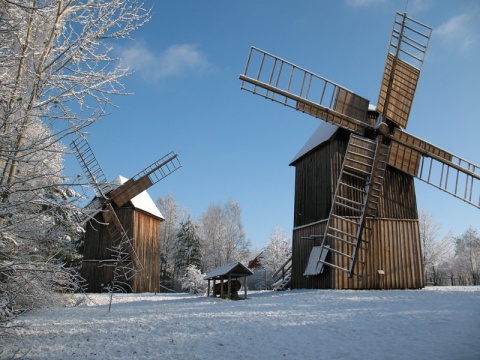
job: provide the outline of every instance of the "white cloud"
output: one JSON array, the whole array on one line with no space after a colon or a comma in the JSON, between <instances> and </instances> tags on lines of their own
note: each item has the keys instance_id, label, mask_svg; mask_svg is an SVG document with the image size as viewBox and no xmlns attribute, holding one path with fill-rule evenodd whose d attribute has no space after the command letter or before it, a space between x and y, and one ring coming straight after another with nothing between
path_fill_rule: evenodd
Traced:
<instances>
[{"instance_id":1,"label":"white cloud","mask_svg":"<svg viewBox=\"0 0 480 360\"><path fill-rule=\"evenodd\" d=\"M463 51L469 51L478 41L478 25L476 26L475 16L470 13L466 13L454 16L439 26L434 31L434 35L440 39L444 44L446 46L451 47Z\"/></svg>"},{"instance_id":2,"label":"white cloud","mask_svg":"<svg viewBox=\"0 0 480 360\"><path fill-rule=\"evenodd\" d=\"M405 10L409 16L415 16L420 13L425 12L433 8L435 4L434 5L434 0L410 0L406 3L405 8Z\"/></svg>"},{"instance_id":3,"label":"white cloud","mask_svg":"<svg viewBox=\"0 0 480 360\"><path fill-rule=\"evenodd\" d=\"M148 49L145 43L136 43L133 47L121 49L121 56L124 64L134 71L141 74L143 78L156 81L171 77L205 71L209 69L210 65L205 56L198 48L198 46L193 44L176 44L171 46L159 54L156 54Z\"/></svg>"},{"instance_id":4,"label":"white cloud","mask_svg":"<svg viewBox=\"0 0 480 360\"><path fill-rule=\"evenodd\" d=\"M347 4L351 6L357 7L370 6L376 5L383 4L387 1L384 0L347 0Z\"/></svg>"}]
</instances>

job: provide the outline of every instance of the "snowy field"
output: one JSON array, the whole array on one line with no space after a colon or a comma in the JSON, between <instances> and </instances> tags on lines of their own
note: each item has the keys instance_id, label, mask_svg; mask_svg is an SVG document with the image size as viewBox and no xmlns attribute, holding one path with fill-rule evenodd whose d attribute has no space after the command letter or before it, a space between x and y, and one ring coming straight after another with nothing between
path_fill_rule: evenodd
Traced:
<instances>
[{"instance_id":1,"label":"snowy field","mask_svg":"<svg viewBox=\"0 0 480 360\"><path fill-rule=\"evenodd\" d=\"M253 292L247 301L233 301L182 294L143 294L115 295L111 313L108 312L108 296L100 294L91 295L88 300L77 306L31 312L18 318L13 325L19 326L11 332L17 335L1 338L1 359L252 359L469 359L480 360L480 287L432 287L422 290L386 291L356 291L300 290L281 292Z\"/></svg>"}]
</instances>

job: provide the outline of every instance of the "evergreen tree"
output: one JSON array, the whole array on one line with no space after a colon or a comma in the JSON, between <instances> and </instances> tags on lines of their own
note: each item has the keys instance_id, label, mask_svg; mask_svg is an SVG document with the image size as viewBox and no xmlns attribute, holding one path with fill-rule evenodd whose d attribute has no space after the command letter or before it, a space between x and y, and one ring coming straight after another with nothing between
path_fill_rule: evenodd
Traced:
<instances>
[{"instance_id":1,"label":"evergreen tree","mask_svg":"<svg viewBox=\"0 0 480 360\"><path fill-rule=\"evenodd\" d=\"M175 259L174 276L175 280L180 280L185 274L187 268L191 265L200 268L201 264L201 247L200 238L198 234L198 226L191 221L190 217L188 217L180 223L180 228L177 234L177 241L175 247Z\"/></svg>"}]
</instances>

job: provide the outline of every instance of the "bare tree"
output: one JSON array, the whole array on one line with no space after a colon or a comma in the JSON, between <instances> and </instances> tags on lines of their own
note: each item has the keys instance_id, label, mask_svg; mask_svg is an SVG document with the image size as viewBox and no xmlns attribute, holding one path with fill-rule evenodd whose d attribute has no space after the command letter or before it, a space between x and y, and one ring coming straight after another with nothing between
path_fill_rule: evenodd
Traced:
<instances>
[{"instance_id":1,"label":"bare tree","mask_svg":"<svg viewBox=\"0 0 480 360\"><path fill-rule=\"evenodd\" d=\"M238 261L243 261L247 258L250 242L246 240L246 236L241 219L241 213L242 209L240 205L232 200L230 198L223 208L223 221L224 227L223 252L226 265L227 264Z\"/></svg>"},{"instance_id":2,"label":"bare tree","mask_svg":"<svg viewBox=\"0 0 480 360\"><path fill-rule=\"evenodd\" d=\"M174 288L175 281L174 277L175 255L175 246L177 239L177 235L180 228L180 224L182 220L188 218L188 209L181 209L177 203L175 198L172 194L168 194L165 198L160 197L156 202L165 220L161 223L160 244L160 269L161 285L163 290Z\"/></svg>"},{"instance_id":3,"label":"bare tree","mask_svg":"<svg viewBox=\"0 0 480 360\"><path fill-rule=\"evenodd\" d=\"M0 72L0 290L1 297L10 297L5 309L20 301L20 294L28 295L27 307L40 302L39 298L56 290L77 288L64 275L68 273L55 255L59 245L74 236L79 228L74 216L78 209L74 204L77 194L70 188L78 182L61 177L63 156L67 150L58 143L65 136L77 132L106 115L106 106L113 105L110 99L112 95L125 93L121 81L128 73L119 60L111 56L112 45L116 39L123 38L150 19L150 11L137 1L91 0L40 0L22 1L6 0L0 2L0 50L2 66ZM37 296L43 285L44 295Z\"/></svg>"},{"instance_id":4,"label":"bare tree","mask_svg":"<svg viewBox=\"0 0 480 360\"><path fill-rule=\"evenodd\" d=\"M459 237L455 239L455 253L458 276L463 279L466 285L480 285L480 237L477 231L471 227Z\"/></svg>"},{"instance_id":5,"label":"bare tree","mask_svg":"<svg viewBox=\"0 0 480 360\"><path fill-rule=\"evenodd\" d=\"M202 215L200 221L202 244L202 271L207 272L217 267L226 265L233 262L242 261L247 261L250 254L249 250L250 246L250 242L246 238L241 219L241 206L237 203L230 199L226 204L211 204L207 210Z\"/></svg>"},{"instance_id":6,"label":"bare tree","mask_svg":"<svg viewBox=\"0 0 480 360\"><path fill-rule=\"evenodd\" d=\"M419 226L423 260L424 274L426 282L436 285L441 285L440 277L448 277L450 260L448 259L452 256L453 237L450 231L442 238L441 231L441 224L434 219L431 214L421 209L419 217Z\"/></svg>"},{"instance_id":7,"label":"bare tree","mask_svg":"<svg viewBox=\"0 0 480 360\"><path fill-rule=\"evenodd\" d=\"M200 221L200 230L202 242L202 272L206 273L213 269L226 264L222 258L222 246L224 233L222 204L218 203L216 204L210 204L207 210L202 215Z\"/></svg>"}]
</instances>

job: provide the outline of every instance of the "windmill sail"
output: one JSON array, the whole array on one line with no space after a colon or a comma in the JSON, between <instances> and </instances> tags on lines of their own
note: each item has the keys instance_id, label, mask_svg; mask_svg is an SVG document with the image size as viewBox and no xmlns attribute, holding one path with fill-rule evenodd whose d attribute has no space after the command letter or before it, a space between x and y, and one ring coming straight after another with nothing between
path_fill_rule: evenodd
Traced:
<instances>
[{"instance_id":1,"label":"windmill sail","mask_svg":"<svg viewBox=\"0 0 480 360\"><path fill-rule=\"evenodd\" d=\"M143 170L134 176L129 180L110 193L110 196L117 206L122 206L131 199L172 173L181 167L181 165L177 153L171 152L166 155Z\"/></svg>"},{"instance_id":2,"label":"windmill sail","mask_svg":"<svg viewBox=\"0 0 480 360\"><path fill-rule=\"evenodd\" d=\"M311 115L356 133L362 135L366 129L371 129L373 125L368 123L367 114L369 101L354 93L324 78L276 56L254 47L250 51L244 73L239 76L242 81L241 89L245 90Z\"/></svg>"},{"instance_id":3,"label":"windmill sail","mask_svg":"<svg viewBox=\"0 0 480 360\"><path fill-rule=\"evenodd\" d=\"M393 133L384 135L391 139L391 149L388 164L413 176L458 198L480 209L480 167L473 163L446 151L415 136L400 130L395 129Z\"/></svg>"},{"instance_id":4,"label":"windmill sail","mask_svg":"<svg viewBox=\"0 0 480 360\"><path fill-rule=\"evenodd\" d=\"M385 67L382 79L381 87L377 104L377 109L385 118L390 120L402 128L406 128L415 92L427 49L432 30L431 28L417 21L406 16L406 14L396 13Z\"/></svg>"},{"instance_id":5,"label":"windmill sail","mask_svg":"<svg viewBox=\"0 0 480 360\"><path fill-rule=\"evenodd\" d=\"M75 151L75 155L82 169L97 197L106 199L106 196L112 189L86 139L82 137L72 141L71 148Z\"/></svg>"}]
</instances>

